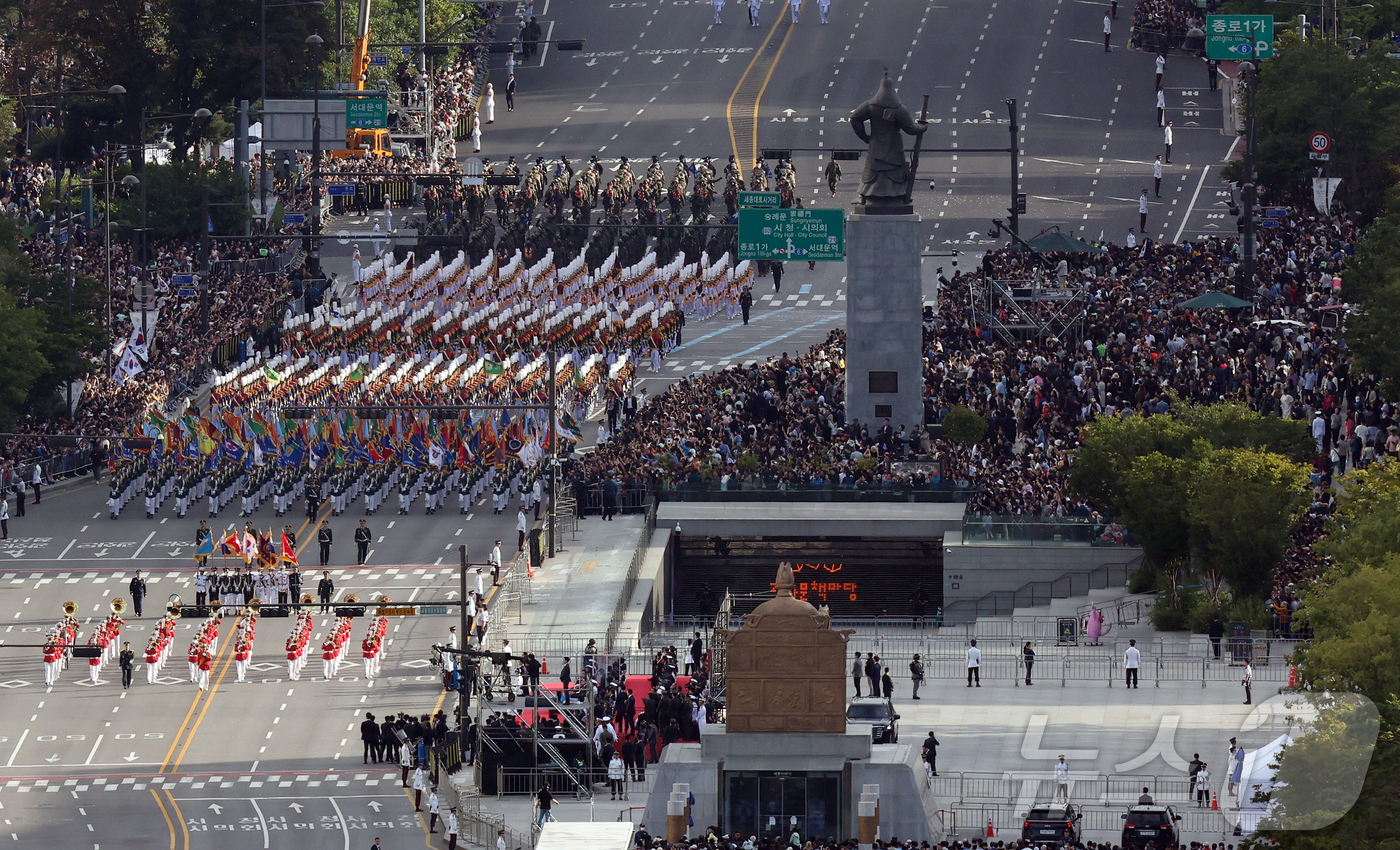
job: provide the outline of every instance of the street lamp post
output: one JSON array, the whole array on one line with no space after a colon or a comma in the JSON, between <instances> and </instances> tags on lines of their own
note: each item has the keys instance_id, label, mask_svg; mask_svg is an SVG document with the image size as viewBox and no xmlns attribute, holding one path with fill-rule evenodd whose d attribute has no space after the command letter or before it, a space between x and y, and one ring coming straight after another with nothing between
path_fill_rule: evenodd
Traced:
<instances>
[{"instance_id":1,"label":"street lamp post","mask_svg":"<svg viewBox=\"0 0 1400 850\"><path fill-rule=\"evenodd\" d=\"M66 91L62 90L62 67L60 61L59 74L59 90L56 94L57 100L57 131L55 139L55 206L59 212L67 214L67 199L62 189L64 173L62 154L63 122L63 98L68 95L101 94L118 97L126 94L126 89L120 85L114 85L106 89L72 90ZM73 292L75 281L72 224L69 220L67 244L66 309L67 316L71 319ZM72 383L71 378L67 383L66 400L67 412L70 417L73 412ZM110 287L107 295L110 302ZM55 225L59 214L55 214Z\"/></svg>"},{"instance_id":2,"label":"street lamp post","mask_svg":"<svg viewBox=\"0 0 1400 850\"><path fill-rule=\"evenodd\" d=\"M319 115L320 65L323 41L319 34L314 33L304 41L311 47L316 60L316 76L314 82L316 86L313 98L313 132L311 188L312 220L312 236L319 236L321 232L321 130ZM316 276L320 277L320 239L312 239L311 270Z\"/></svg>"},{"instance_id":3,"label":"street lamp post","mask_svg":"<svg viewBox=\"0 0 1400 850\"><path fill-rule=\"evenodd\" d=\"M280 8L302 6L324 7L324 0L303 0L296 2L267 3L263 0L260 5L260 110L266 110L267 89L266 82L266 37L267 31L266 14L267 8ZM267 150L265 144L261 146L259 176L259 213L266 215L265 204L266 188L265 179ZM263 122L263 136L266 136L266 126L265 115L261 115Z\"/></svg>"},{"instance_id":4,"label":"street lamp post","mask_svg":"<svg viewBox=\"0 0 1400 850\"><path fill-rule=\"evenodd\" d=\"M147 116L142 104L138 130L138 141L140 148L141 226L140 242L141 246L140 255L141 266L140 281L144 284L140 293L141 303L141 328L143 338L149 339L145 298L150 281L150 267L147 188L145 126L151 120L174 118L192 118L206 120L212 117L212 112L204 107L188 114L160 114Z\"/></svg>"}]
</instances>

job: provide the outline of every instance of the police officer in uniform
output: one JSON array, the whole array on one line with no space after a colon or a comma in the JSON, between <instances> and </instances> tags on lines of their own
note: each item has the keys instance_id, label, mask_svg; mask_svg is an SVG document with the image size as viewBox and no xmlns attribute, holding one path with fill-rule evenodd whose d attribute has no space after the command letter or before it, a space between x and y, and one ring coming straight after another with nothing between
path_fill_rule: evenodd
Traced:
<instances>
[{"instance_id":1,"label":"police officer in uniform","mask_svg":"<svg viewBox=\"0 0 1400 850\"><path fill-rule=\"evenodd\" d=\"M327 570L318 584L318 594L321 604L321 612L324 613L328 612L330 605L330 600L334 593L334 585Z\"/></svg>"},{"instance_id":2,"label":"police officer in uniform","mask_svg":"<svg viewBox=\"0 0 1400 850\"><path fill-rule=\"evenodd\" d=\"M354 539L357 549L357 564L363 565L367 559L368 549L371 538L371 531L367 528L366 521L362 519L354 532Z\"/></svg>"},{"instance_id":3,"label":"police officer in uniform","mask_svg":"<svg viewBox=\"0 0 1400 850\"><path fill-rule=\"evenodd\" d=\"M320 550L320 565L324 566L328 565L330 556L330 551L333 540L333 536L332 531L326 520L322 520L317 532L317 537Z\"/></svg>"},{"instance_id":4,"label":"police officer in uniform","mask_svg":"<svg viewBox=\"0 0 1400 850\"><path fill-rule=\"evenodd\" d=\"M119 657L123 688L129 689L132 679L134 660L134 654L129 642L125 642Z\"/></svg>"},{"instance_id":5,"label":"police officer in uniform","mask_svg":"<svg viewBox=\"0 0 1400 850\"><path fill-rule=\"evenodd\" d=\"M143 600L146 593L146 582L141 576L140 570L136 570L133 577L129 583L129 591L132 599L135 616L142 617Z\"/></svg>"}]
</instances>

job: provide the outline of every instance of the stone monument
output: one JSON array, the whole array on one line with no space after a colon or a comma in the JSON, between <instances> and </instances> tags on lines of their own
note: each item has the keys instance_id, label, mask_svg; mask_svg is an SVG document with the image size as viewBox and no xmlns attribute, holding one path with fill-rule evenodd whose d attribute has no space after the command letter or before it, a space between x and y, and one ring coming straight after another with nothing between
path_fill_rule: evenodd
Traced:
<instances>
[{"instance_id":1,"label":"stone monument","mask_svg":"<svg viewBox=\"0 0 1400 850\"><path fill-rule=\"evenodd\" d=\"M783 562L778 570L775 586L777 595L748 614L741 630L718 633L726 646L727 686L726 727L729 732L804 732L845 733L846 643L851 631L832 631L829 614L794 596L795 578L791 567Z\"/></svg>"},{"instance_id":2,"label":"stone monument","mask_svg":"<svg viewBox=\"0 0 1400 850\"><path fill-rule=\"evenodd\" d=\"M685 827L686 802L694 797L689 814L695 825L719 824L721 832L754 835L784 843L794 829L805 836L873 836L877 818L880 834L936 843L945 833L936 812L941 807L924 772L917 743L873 744L869 726L846 723L846 649L850 632L831 629L829 613L795 597L797 585L792 568L786 562L778 568L774 598L759 605L736 631L718 631L714 639L725 641L724 666L716 675L725 704L724 723L706 723L697 742L667 744L655 769L655 790L649 798L644 823Z\"/></svg>"},{"instance_id":3,"label":"stone monument","mask_svg":"<svg viewBox=\"0 0 1400 850\"><path fill-rule=\"evenodd\" d=\"M888 419L895 430L902 424L912 431L923 426L921 220L913 211L912 197L919 150L916 143L912 161L906 161L903 140L905 133L921 141L928 124L915 120L900 101L886 73L875 96L851 112L853 131L868 146L856 210L847 220L847 284L846 417L868 424L872 433Z\"/></svg>"}]
</instances>

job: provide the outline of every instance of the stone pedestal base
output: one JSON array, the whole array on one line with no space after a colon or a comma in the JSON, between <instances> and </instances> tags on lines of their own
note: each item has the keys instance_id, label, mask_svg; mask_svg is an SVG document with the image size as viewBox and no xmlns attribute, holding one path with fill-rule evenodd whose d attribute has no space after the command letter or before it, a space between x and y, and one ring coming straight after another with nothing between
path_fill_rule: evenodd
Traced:
<instances>
[{"instance_id":1,"label":"stone pedestal base","mask_svg":"<svg viewBox=\"0 0 1400 850\"><path fill-rule=\"evenodd\" d=\"M846 418L868 424L872 436L887 418L896 432L901 424L911 432L923 426L921 241L919 215L849 215L846 227L847 255L847 341Z\"/></svg>"}]
</instances>

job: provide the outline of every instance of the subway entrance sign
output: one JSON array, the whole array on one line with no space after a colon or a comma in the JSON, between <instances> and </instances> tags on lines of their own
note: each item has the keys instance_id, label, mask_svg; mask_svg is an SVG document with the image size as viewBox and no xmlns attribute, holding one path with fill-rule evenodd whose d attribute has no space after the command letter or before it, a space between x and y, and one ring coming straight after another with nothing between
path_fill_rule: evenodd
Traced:
<instances>
[{"instance_id":1,"label":"subway entrance sign","mask_svg":"<svg viewBox=\"0 0 1400 850\"><path fill-rule=\"evenodd\" d=\"M1207 15L1206 34L1207 58L1219 60L1265 59L1273 57L1274 21L1272 15Z\"/></svg>"},{"instance_id":2,"label":"subway entrance sign","mask_svg":"<svg viewBox=\"0 0 1400 850\"><path fill-rule=\"evenodd\" d=\"M346 124L347 128L368 129L380 129L387 128L387 98L359 98L346 100Z\"/></svg>"},{"instance_id":3,"label":"subway entrance sign","mask_svg":"<svg viewBox=\"0 0 1400 850\"><path fill-rule=\"evenodd\" d=\"M844 211L839 209L740 209L738 215L738 260L754 260L839 261L845 258Z\"/></svg>"}]
</instances>

